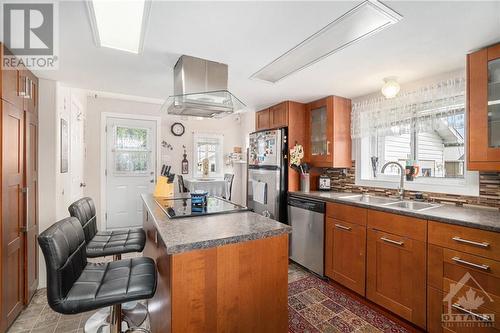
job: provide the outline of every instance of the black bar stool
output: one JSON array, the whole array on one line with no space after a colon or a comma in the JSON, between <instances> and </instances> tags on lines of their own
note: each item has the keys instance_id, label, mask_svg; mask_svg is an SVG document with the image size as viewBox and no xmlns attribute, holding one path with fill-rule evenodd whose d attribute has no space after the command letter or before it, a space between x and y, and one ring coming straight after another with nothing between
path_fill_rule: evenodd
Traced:
<instances>
[{"instance_id":1,"label":"black bar stool","mask_svg":"<svg viewBox=\"0 0 500 333\"><path fill-rule=\"evenodd\" d=\"M146 240L145 233L142 228L138 228L108 231L101 231L97 230L96 211L93 200L87 196L71 204L68 209L70 215L77 218L80 222L84 231L87 257L92 258L107 256L113 256L113 260L120 260L122 254L137 252L142 252L144 248ZM122 318L131 326L139 326L143 323L147 316L147 310L145 306L137 302L133 302L122 305ZM109 316L105 309L103 308L101 316L105 321ZM88 321L89 329L93 326L100 326L101 322L92 322Z\"/></svg>"},{"instance_id":2,"label":"black bar stool","mask_svg":"<svg viewBox=\"0 0 500 333\"><path fill-rule=\"evenodd\" d=\"M79 220L74 217L68 217L54 224L39 235L38 241L44 255L47 268L47 297L49 305L54 311L64 314L75 314L111 306L112 308L109 325L111 333L118 333L122 331L121 304L127 302L152 298L155 293L157 281L155 263L151 258L143 257L100 263L87 263L86 246L84 232ZM148 332L144 329L128 328L127 331L139 331ZM103 332L102 326L92 332Z\"/></svg>"}]
</instances>

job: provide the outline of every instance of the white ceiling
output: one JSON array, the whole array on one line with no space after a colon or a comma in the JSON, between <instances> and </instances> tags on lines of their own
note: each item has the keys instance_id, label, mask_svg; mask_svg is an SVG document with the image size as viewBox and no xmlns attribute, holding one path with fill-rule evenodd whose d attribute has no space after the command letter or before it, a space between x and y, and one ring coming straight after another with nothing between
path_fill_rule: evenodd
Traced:
<instances>
[{"instance_id":1,"label":"white ceiling","mask_svg":"<svg viewBox=\"0 0 500 333\"><path fill-rule=\"evenodd\" d=\"M59 10L60 24L60 62L58 71L37 72L40 77L58 80L72 86L87 89L154 98L165 98L172 93L172 69L179 55L185 54L229 64L229 89L252 109L270 105L286 99L306 102L331 94L352 98L379 90L385 76L398 76L403 83L459 68L465 67L465 55L470 51L500 41L500 1L488 2L445 2L397 1L385 3L405 17L401 22L375 35L361 41L283 80L275 85L249 79L251 74L355 6L357 2L165 2L153 0L143 54L136 55L110 49L96 47L93 41L85 3L72 1L60 2Z\"/></svg>"}]
</instances>

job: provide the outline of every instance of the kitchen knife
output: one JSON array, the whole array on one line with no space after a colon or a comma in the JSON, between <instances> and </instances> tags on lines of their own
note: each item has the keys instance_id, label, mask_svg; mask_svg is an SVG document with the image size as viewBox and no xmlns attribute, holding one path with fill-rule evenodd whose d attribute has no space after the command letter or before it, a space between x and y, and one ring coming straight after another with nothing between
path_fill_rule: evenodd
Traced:
<instances>
[{"instance_id":1,"label":"kitchen knife","mask_svg":"<svg viewBox=\"0 0 500 333\"><path fill-rule=\"evenodd\" d=\"M164 165L163 163L160 175L163 176L164 176L165 171L166 167L165 163Z\"/></svg>"}]
</instances>

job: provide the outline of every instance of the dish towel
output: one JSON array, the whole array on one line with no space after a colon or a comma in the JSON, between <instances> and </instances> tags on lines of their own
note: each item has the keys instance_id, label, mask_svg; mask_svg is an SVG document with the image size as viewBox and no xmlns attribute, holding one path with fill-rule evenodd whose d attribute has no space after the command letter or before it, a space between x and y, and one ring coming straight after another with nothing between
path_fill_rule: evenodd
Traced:
<instances>
[{"instance_id":1,"label":"dish towel","mask_svg":"<svg viewBox=\"0 0 500 333\"><path fill-rule=\"evenodd\" d=\"M267 183L253 180L252 182L253 196L253 200L261 204L267 204Z\"/></svg>"}]
</instances>

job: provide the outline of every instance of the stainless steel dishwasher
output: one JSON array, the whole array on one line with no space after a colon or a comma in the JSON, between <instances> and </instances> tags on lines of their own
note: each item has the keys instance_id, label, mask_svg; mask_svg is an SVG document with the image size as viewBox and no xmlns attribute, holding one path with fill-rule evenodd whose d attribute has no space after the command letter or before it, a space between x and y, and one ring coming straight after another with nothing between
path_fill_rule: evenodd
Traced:
<instances>
[{"instance_id":1,"label":"stainless steel dishwasher","mask_svg":"<svg viewBox=\"0 0 500 333\"><path fill-rule=\"evenodd\" d=\"M289 223L292 228L292 233L290 239L290 259L321 276L324 276L324 225L325 203L320 201L300 197L290 196L288 199L288 219Z\"/></svg>"}]
</instances>

